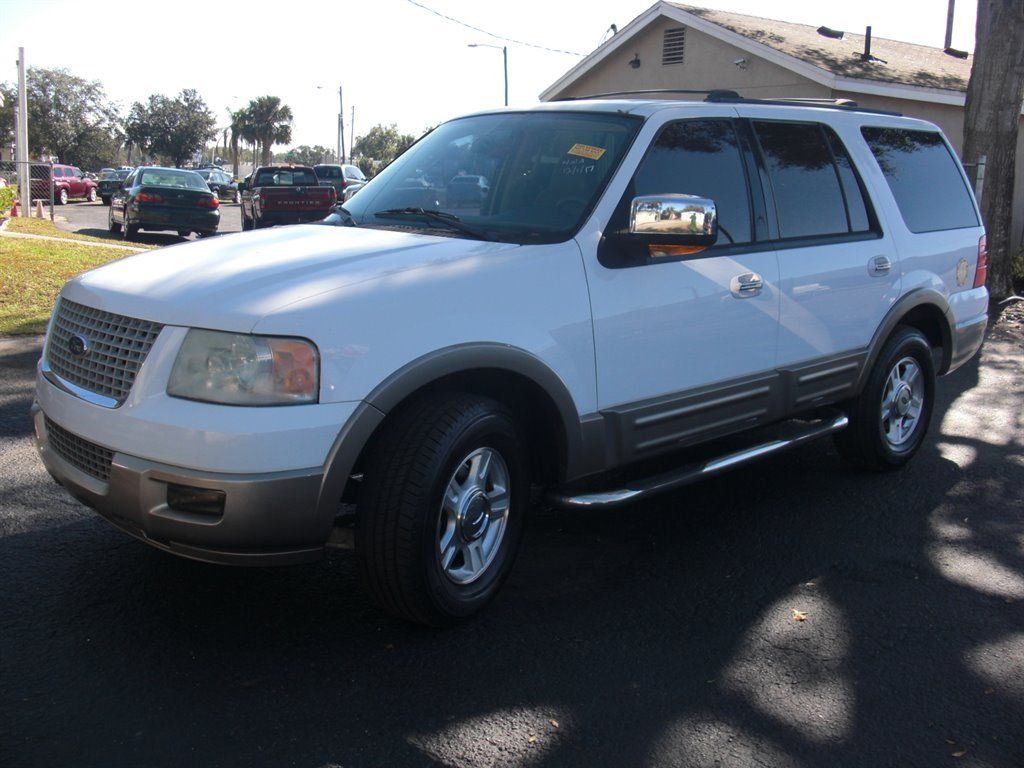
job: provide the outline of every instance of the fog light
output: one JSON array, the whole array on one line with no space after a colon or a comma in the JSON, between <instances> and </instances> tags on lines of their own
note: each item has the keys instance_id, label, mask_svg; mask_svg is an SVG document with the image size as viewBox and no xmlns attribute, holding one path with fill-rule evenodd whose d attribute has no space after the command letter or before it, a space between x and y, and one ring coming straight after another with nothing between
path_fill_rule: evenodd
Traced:
<instances>
[{"instance_id":1,"label":"fog light","mask_svg":"<svg viewBox=\"0 0 1024 768\"><path fill-rule=\"evenodd\" d=\"M169 508L176 511L207 516L219 517L223 515L226 496L224 491L200 488L175 484L167 484L167 503Z\"/></svg>"}]
</instances>

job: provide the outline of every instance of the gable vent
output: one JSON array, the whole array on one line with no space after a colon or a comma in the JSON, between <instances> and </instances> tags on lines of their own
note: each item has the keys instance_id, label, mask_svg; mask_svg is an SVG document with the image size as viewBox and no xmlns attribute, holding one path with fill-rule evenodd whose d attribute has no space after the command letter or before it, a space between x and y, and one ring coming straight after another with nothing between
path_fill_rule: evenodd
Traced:
<instances>
[{"instance_id":1,"label":"gable vent","mask_svg":"<svg viewBox=\"0 0 1024 768\"><path fill-rule=\"evenodd\" d=\"M662 59L662 65L682 64L684 60L685 34L686 27L668 29L664 31Z\"/></svg>"}]
</instances>

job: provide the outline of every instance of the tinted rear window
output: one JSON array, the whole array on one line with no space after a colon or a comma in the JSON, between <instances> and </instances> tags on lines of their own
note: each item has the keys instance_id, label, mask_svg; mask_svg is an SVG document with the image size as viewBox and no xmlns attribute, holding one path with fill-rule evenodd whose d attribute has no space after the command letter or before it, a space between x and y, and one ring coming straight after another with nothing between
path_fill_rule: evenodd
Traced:
<instances>
[{"instance_id":1,"label":"tinted rear window","mask_svg":"<svg viewBox=\"0 0 1024 768\"><path fill-rule=\"evenodd\" d=\"M258 172L253 186L297 186L318 185L318 179L315 173L310 169L265 169Z\"/></svg>"},{"instance_id":2,"label":"tinted rear window","mask_svg":"<svg viewBox=\"0 0 1024 768\"><path fill-rule=\"evenodd\" d=\"M181 188L199 190L208 190L207 184L197 173L189 171L166 169L147 169L142 172L137 184L141 186L155 186L173 188Z\"/></svg>"},{"instance_id":3,"label":"tinted rear window","mask_svg":"<svg viewBox=\"0 0 1024 768\"><path fill-rule=\"evenodd\" d=\"M888 128L864 127L862 132L888 183L908 229L916 233L974 227L979 224L972 200L954 157L940 134L933 132Z\"/></svg>"}]
</instances>

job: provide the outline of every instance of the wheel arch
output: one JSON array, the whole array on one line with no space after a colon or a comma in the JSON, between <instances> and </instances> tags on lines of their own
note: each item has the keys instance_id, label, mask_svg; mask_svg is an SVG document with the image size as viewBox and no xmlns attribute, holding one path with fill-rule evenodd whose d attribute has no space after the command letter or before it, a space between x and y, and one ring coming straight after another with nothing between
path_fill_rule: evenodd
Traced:
<instances>
[{"instance_id":1,"label":"wheel arch","mask_svg":"<svg viewBox=\"0 0 1024 768\"><path fill-rule=\"evenodd\" d=\"M861 371L856 390L858 394L863 388L885 343L899 324L916 328L924 334L932 348L939 351L935 373L942 375L949 370L952 358L955 321L947 299L942 293L930 288L919 288L899 299L889 310L873 336L868 349L868 357Z\"/></svg>"},{"instance_id":2,"label":"wheel arch","mask_svg":"<svg viewBox=\"0 0 1024 768\"><path fill-rule=\"evenodd\" d=\"M583 424L568 389L559 376L544 362L527 351L508 345L492 343L474 343L453 346L430 353L409 363L393 373L370 392L341 430L328 456L319 506L324 516L331 512L341 497L350 476L358 470L381 426L396 409L432 392L445 390L475 393L495 399L511 408L528 431L532 469L540 472L542 480L562 480L584 472Z\"/></svg>"}]
</instances>

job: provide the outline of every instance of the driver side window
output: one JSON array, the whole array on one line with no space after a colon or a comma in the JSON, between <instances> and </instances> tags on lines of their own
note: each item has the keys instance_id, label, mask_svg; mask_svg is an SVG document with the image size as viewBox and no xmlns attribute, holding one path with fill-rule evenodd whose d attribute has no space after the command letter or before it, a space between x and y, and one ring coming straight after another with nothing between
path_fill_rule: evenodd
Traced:
<instances>
[{"instance_id":1,"label":"driver side window","mask_svg":"<svg viewBox=\"0 0 1024 768\"><path fill-rule=\"evenodd\" d=\"M745 244L753 241L750 193L738 136L732 120L726 119L698 119L673 122L664 127L641 162L612 219L613 231L624 231L628 225L629 206L634 196L668 194L690 194L712 199L716 203L719 226L719 244Z\"/></svg>"}]
</instances>

